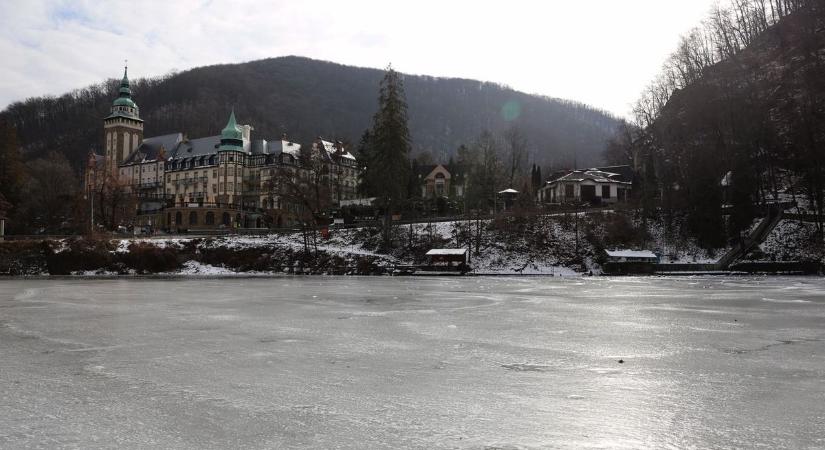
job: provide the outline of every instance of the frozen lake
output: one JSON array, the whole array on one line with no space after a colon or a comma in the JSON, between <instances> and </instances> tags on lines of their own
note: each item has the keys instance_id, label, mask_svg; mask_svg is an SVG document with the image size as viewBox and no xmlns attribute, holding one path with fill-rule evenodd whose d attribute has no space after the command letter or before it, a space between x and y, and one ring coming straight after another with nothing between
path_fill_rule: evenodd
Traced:
<instances>
[{"instance_id":1,"label":"frozen lake","mask_svg":"<svg viewBox=\"0 0 825 450\"><path fill-rule=\"evenodd\" d=\"M618 279L486 278L425 279L308 277L268 279L138 280L0 280L0 447L253 448L687 448L825 448L825 280L817 278L622 278Z\"/></svg>"}]
</instances>

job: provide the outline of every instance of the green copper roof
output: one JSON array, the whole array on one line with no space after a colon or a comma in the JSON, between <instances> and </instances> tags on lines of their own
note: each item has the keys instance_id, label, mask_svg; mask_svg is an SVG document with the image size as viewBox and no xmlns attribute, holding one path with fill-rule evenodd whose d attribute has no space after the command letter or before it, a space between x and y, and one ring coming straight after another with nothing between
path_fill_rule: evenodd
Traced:
<instances>
[{"instance_id":1,"label":"green copper roof","mask_svg":"<svg viewBox=\"0 0 825 450\"><path fill-rule=\"evenodd\" d=\"M124 67L124 74L120 84L119 93L118 97L113 101L112 108L112 115L122 116L126 117L139 118L139 109L136 103L132 100L130 82L128 78L128 68Z\"/></svg>"},{"instance_id":2,"label":"green copper roof","mask_svg":"<svg viewBox=\"0 0 825 450\"><path fill-rule=\"evenodd\" d=\"M133 108L137 108L137 106L135 102L130 98L126 97L119 97L113 102L113 106L125 106Z\"/></svg>"},{"instance_id":3,"label":"green copper roof","mask_svg":"<svg viewBox=\"0 0 825 450\"><path fill-rule=\"evenodd\" d=\"M127 73L128 69L126 66L124 69L124 74L122 79L120 87L119 92L121 96L131 96L130 84Z\"/></svg>"},{"instance_id":4,"label":"green copper roof","mask_svg":"<svg viewBox=\"0 0 825 450\"><path fill-rule=\"evenodd\" d=\"M238 127L233 110L230 115L229 119L226 126L221 133L221 144L219 150L232 150L243 151L243 131Z\"/></svg>"}]
</instances>

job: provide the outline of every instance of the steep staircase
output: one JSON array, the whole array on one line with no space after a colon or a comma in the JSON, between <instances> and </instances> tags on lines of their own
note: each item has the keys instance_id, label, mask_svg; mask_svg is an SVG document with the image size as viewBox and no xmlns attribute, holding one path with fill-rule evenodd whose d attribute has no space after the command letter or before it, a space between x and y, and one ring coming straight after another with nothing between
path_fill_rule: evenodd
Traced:
<instances>
[{"instance_id":1,"label":"steep staircase","mask_svg":"<svg viewBox=\"0 0 825 450\"><path fill-rule=\"evenodd\" d=\"M716 266L717 270L726 270L732 264L762 243L774 229L782 219L784 215L784 208L780 205L773 205L769 207L767 214L758 225L750 234L735 245L729 252L724 255L717 261Z\"/></svg>"}]
</instances>

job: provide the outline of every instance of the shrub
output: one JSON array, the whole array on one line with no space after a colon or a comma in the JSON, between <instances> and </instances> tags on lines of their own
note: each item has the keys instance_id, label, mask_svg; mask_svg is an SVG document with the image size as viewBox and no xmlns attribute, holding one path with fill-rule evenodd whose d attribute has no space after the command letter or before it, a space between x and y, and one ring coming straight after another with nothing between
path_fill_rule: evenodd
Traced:
<instances>
[{"instance_id":1,"label":"shrub","mask_svg":"<svg viewBox=\"0 0 825 450\"><path fill-rule=\"evenodd\" d=\"M177 270L181 267L178 250L170 247L161 248L149 243L132 243L129 247L129 252L124 254L120 259L129 268L133 269L138 273L144 274L151 273L171 272Z\"/></svg>"},{"instance_id":2,"label":"shrub","mask_svg":"<svg viewBox=\"0 0 825 450\"><path fill-rule=\"evenodd\" d=\"M0 275L14 276L37 275L41 274L47 271L46 255L52 253L51 244L47 241L11 241L9 242L0 242Z\"/></svg>"},{"instance_id":3,"label":"shrub","mask_svg":"<svg viewBox=\"0 0 825 450\"><path fill-rule=\"evenodd\" d=\"M67 249L59 252L53 252L46 255L48 272L53 275L67 275L77 271L87 271L106 270L111 269L114 259L111 252L112 248L112 244L107 241L92 239L77 238L66 241Z\"/></svg>"}]
</instances>

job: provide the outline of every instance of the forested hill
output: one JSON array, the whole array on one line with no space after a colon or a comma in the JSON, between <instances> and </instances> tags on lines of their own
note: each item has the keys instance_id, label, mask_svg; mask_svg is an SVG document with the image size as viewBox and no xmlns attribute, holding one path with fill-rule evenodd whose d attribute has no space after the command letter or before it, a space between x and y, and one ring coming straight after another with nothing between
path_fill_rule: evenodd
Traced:
<instances>
[{"instance_id":1,"label":"forested hill","mask_svg":"<svg viewBox=\"0 0 825 450\"><path fill-rule=\"evenodd\" d=\"M710 245L722 245L725 237L725 221L721 213L723 204L732 206L730 220L727 224L728 236L734 236L751 225L758 204L792 198L799 200L800 207L822 214L825 204L825 7L820 0L780 0L770 3L750 0L713 16L707 28L687 38L668 64L673 71L652 92L673 91L667 102L658 111L654 108L644 115L654 118L638 141L647 155L644 159L655 164L657 180L663 189L665 206L688 213L692 230ZM655 105L652 100L641 105Z\"/></svg>"},{"instance_id":2,"label":"forested hill","mask_svg":"<svg viewBox=\"0 0 825 450\"><path fill-rule=\"evenodd\" d=\"M342 65L299 57L282 57L239 64L218 65L198 68L154 79L133 80L133 94L145 123L145 136L151 136L180 131L191 137L214 135L224 126L230 109L234 107L240 122L253 125L255 137L273 139L286 132L291 140L307 142L320 135L357 143L363 131L369 127L377 106L378 86L384 71ZM404 80L409 109L409 120L414 152L429 150L436 159L446 159L462 144L471 144L484 129L499 133L515 122L527 136L537 162L553 165L594 164L600 161L605 142L616 129L616 119L601 111L579 103L525 94L496 84L463 79L451 79L407 75ZM12 104L1 113L15 124L27 158L38 156L52 149L62 151L73 161L82 160L90 149L101 147L102 123L116 94L116 80L112 80L58 97L40 97ZM139 73L142 68L134 67L132 73Z\"/></svg>"}]
</instances>

